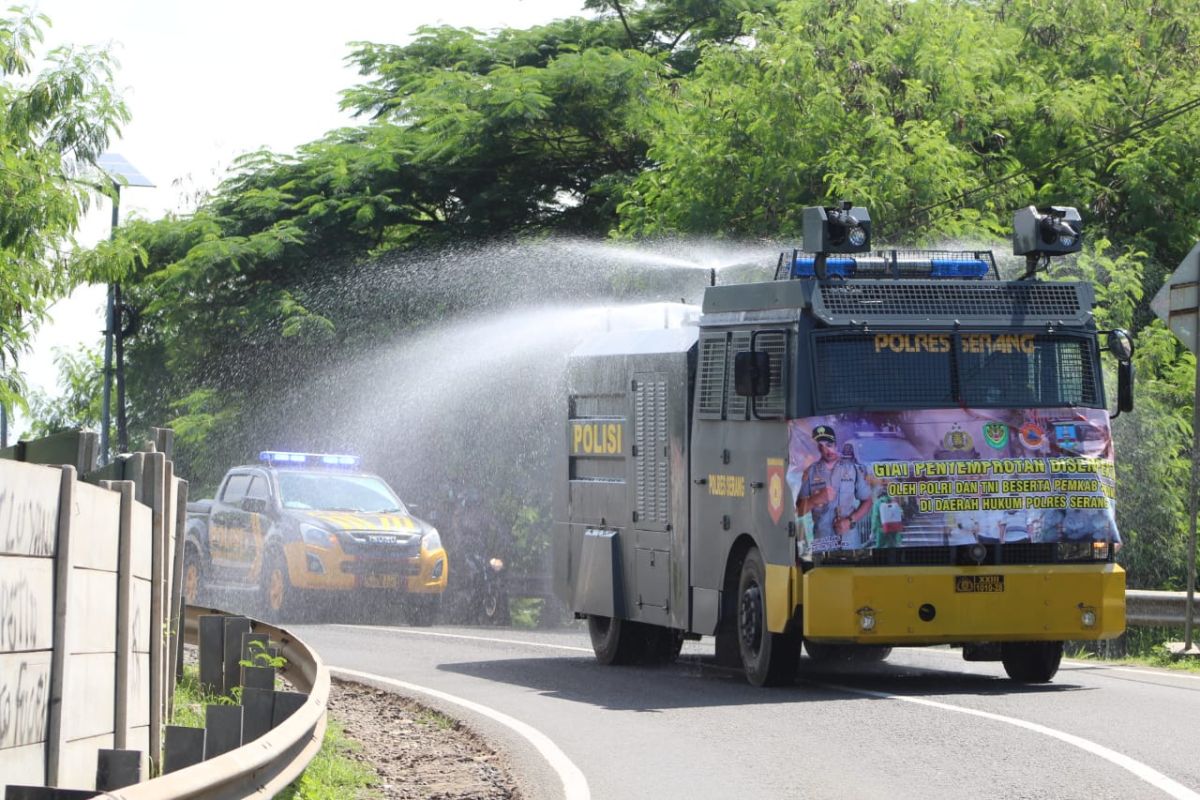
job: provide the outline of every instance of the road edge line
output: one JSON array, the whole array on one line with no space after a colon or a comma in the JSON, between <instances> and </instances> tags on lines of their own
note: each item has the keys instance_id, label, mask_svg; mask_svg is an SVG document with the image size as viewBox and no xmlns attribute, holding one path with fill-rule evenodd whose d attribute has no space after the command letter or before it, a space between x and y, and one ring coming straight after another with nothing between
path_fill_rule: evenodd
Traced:
<instances>
[{"instance_id":1,"label":"road edge line","mask_svg":"<svg viewBox=\"0 0 1200 800\"><path fill-rule=\"evenodd\" d=\"M558 775L562 783L566 800L590 800L590 791L586 778L582 772L550 738L529 724L487 706L438 690L380 675L336 666L329 666L330 673L338 677L366 680L433 697L478 713L508 728L531 744Z\"/></svg>"}]
</instances>

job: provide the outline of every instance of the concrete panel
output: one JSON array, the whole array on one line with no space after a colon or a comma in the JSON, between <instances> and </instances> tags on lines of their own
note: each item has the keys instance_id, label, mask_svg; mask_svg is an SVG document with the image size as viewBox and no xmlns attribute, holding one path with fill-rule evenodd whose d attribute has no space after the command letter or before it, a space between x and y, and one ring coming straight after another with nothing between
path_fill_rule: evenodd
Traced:
<instances>
[{"instance_id":1,"label":"concrete panel","mask_svg":"<svg viewBox=\"0 0 1200 800\"><path fill-rule=\"evenodd\" d=\"M130 612L131 638L131 650L135 653L149 653L152 632L151 609L151 600L152 588L149 580L136 579L132 582L131 591L131 607Z\"/></svg>"},{"instance_id":2,"label":"concrete panel","mask_svg":"<svg viewBox=\"0 0 1200 800\"><path fill-rule=\"evenodd\" d=\"M50 651L28 653L0 654L0 750L44 742L48 735L48 721L50 672L52 655Z\"/></svg>"},{"instance_id":3,"label":"concrete panel","mask_svg":"<svg viewBox=\"0 0 1200 800\"><path fill-rule=\"evenodd\" d=\"M84 483L78 483L75 489L75 501L72 507L71 529L73 533L72 549L75 566L115 572L118 564L120 497L118 493Z\"/></svg>"},{"instance_id":4,"label":"concrete panel","mask_svg":"<svg viewBox=\"0 0 1200 800\"><path fill-rule=\"evenodd\" d=\"M150 721L149 711L150 705L150 686L149 675L150 659L148 653L135 653L130 661L129 682L127 689L127 696L129 705L127 711L127 723L129 727L146 726ZM129 748L135 746L128 743Z\"/></svg>"},{"instance_id":5,"label":"concrete panel","mask_svg":"<svg viewBox=\"0 0 1200 800\"><path fill-rule=\"evenodd\" d=\"M115 653L117 637L117 573L77 568L71 578L69 609L66 623L72 627L68 638L72 645L72 653Z\"/></svg>"},{"instance_id":6,"label":"concrete panel","mask_svg":"<svg viewBox=\"0 0 1200 800\"><path fill-rule=\"evenodd\" d=\"M64 699L63 740L69 741L108 734L110 741L104 747L112 747L111 737L114 727L115 653L101 654L81 654L69 656L70 674L65 686ZM95 764L93 760L91 767L93 780ZM60 785L68 785L68 781L60 781ZM92 783L90 778L86 786L91 787Z\"/></svg>"},{"instance_id":7,"label":"concrete panel","mask_svg":"<svg viewBox=\"0 0 1200 800\"><path fill-rule=\"evenodd\" d=\"M21 785L38 785L43 783L45 768L44 760L45 752L44 742L7 749L0 749L0 797L4 797L4 790L8 784Z\"/></svg>"},{"instance_id":8,"label":"concrete panel","mask_svg":"<svg viewBox=\"0 0 1200 800\"><path fill-rule=\"evenodd\" d=\"M60 493L62 470L37 465L0 460L0 553L39 556L53 556L56 550Z\"/></svg>"},{"instance_id":9,"label":"concrete panel","mask_svg":"<svg viewBox=\"0 0 1200 800\"><path fill-rule=\"evenodd\" d=\"M57 785L86 789L94 789L97 765L97 756L100 749L111 749L113 745L113 737L111 733L69 741L64 744L60 761L60 778Z\"/></svg>"},{"instance_id":10,"label":"concrete panel","mask_svg":"<svg viewBox=\"0 0 1200 800\"><path fill-rule=\"evenodd\" d=\"M53 646L53 634L54 564L51 558L0 555L0 653L7 652L47 650Z\"/></svg>"},{"instance_id":11,"label":"concrete panel","mask_svg":"<svg viewBox=\"0 0 1200 800\"><path fill-rule=\"evenodd\" d=\"M131 727L127 733L127 746L132 749L136 749L145 753L149 753L150 735L148 724L138 727Z\"/></svg>"},{"instance_id":12,"label":"concrete panel","mask_svg":"<svg viewBox=\"0 0 1200 800\"><path fill-rule=\"evenodd\" d=\"M132 542L132 570L135 577L149 580L152 575L152 531L153 511L148 507L139 503L134 503L132 510L131 530Z\"/></svg>"}]
</instances>

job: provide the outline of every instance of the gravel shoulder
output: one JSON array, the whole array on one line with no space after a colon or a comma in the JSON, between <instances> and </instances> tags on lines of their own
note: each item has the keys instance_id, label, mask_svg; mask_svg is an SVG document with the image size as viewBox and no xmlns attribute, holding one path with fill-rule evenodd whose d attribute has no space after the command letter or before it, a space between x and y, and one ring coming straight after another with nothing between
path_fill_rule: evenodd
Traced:
<instances>
[{"instance_id":1,"label":"gravel shoulder","mask_svg":"<svg viewBox=\"0 0 1200 800\"><path fill-rule=\"evenodd\" d=\"M344 727L345 736L361 744L361 750L351 756L367 764L379 774L379 782L371 788L382 798L445 800L520 800L521 796L505 758L494 750L474 731L464 723L396 694L358 683L335 680L331 684L329 714Z\"/></svg>"}]
</instances>

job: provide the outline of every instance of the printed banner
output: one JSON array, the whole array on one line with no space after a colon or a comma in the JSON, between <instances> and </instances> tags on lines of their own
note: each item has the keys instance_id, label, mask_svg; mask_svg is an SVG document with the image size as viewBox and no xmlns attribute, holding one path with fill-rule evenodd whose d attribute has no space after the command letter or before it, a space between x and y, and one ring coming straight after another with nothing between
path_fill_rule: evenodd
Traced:
<instances>
[{"instance_id":1,"label":"printed banner","mask_svg":"<svg viewBox=\"0 0 1200 800\"><path fill-rule=\"evenodd\" d=\"M980 543L1119 541L1115 523L1115 475L1108 415L1106 410L1069 408L1027 410L954 408L899 412L847 413L789 421L789 483L797 517L811 551L954 545Z\"/></svg>"}]
</instances>

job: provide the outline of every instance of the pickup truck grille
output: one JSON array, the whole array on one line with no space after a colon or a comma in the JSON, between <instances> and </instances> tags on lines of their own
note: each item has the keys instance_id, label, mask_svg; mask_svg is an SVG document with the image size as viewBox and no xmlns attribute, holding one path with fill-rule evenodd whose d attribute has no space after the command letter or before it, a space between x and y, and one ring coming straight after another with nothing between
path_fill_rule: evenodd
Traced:
<instances>
[{"instance_id":1,"label":"pickup truck grille","mask_svg":"<svg viewBox=\"0 0 1200 800\"><path fill-rule=\"evenodd\" d=\"M342 538L342 546L347 555L376 559L407 559L419 556L420 544L420 536L416 534L375 531L346 531Z\"/></svg>"}]
</instances>

